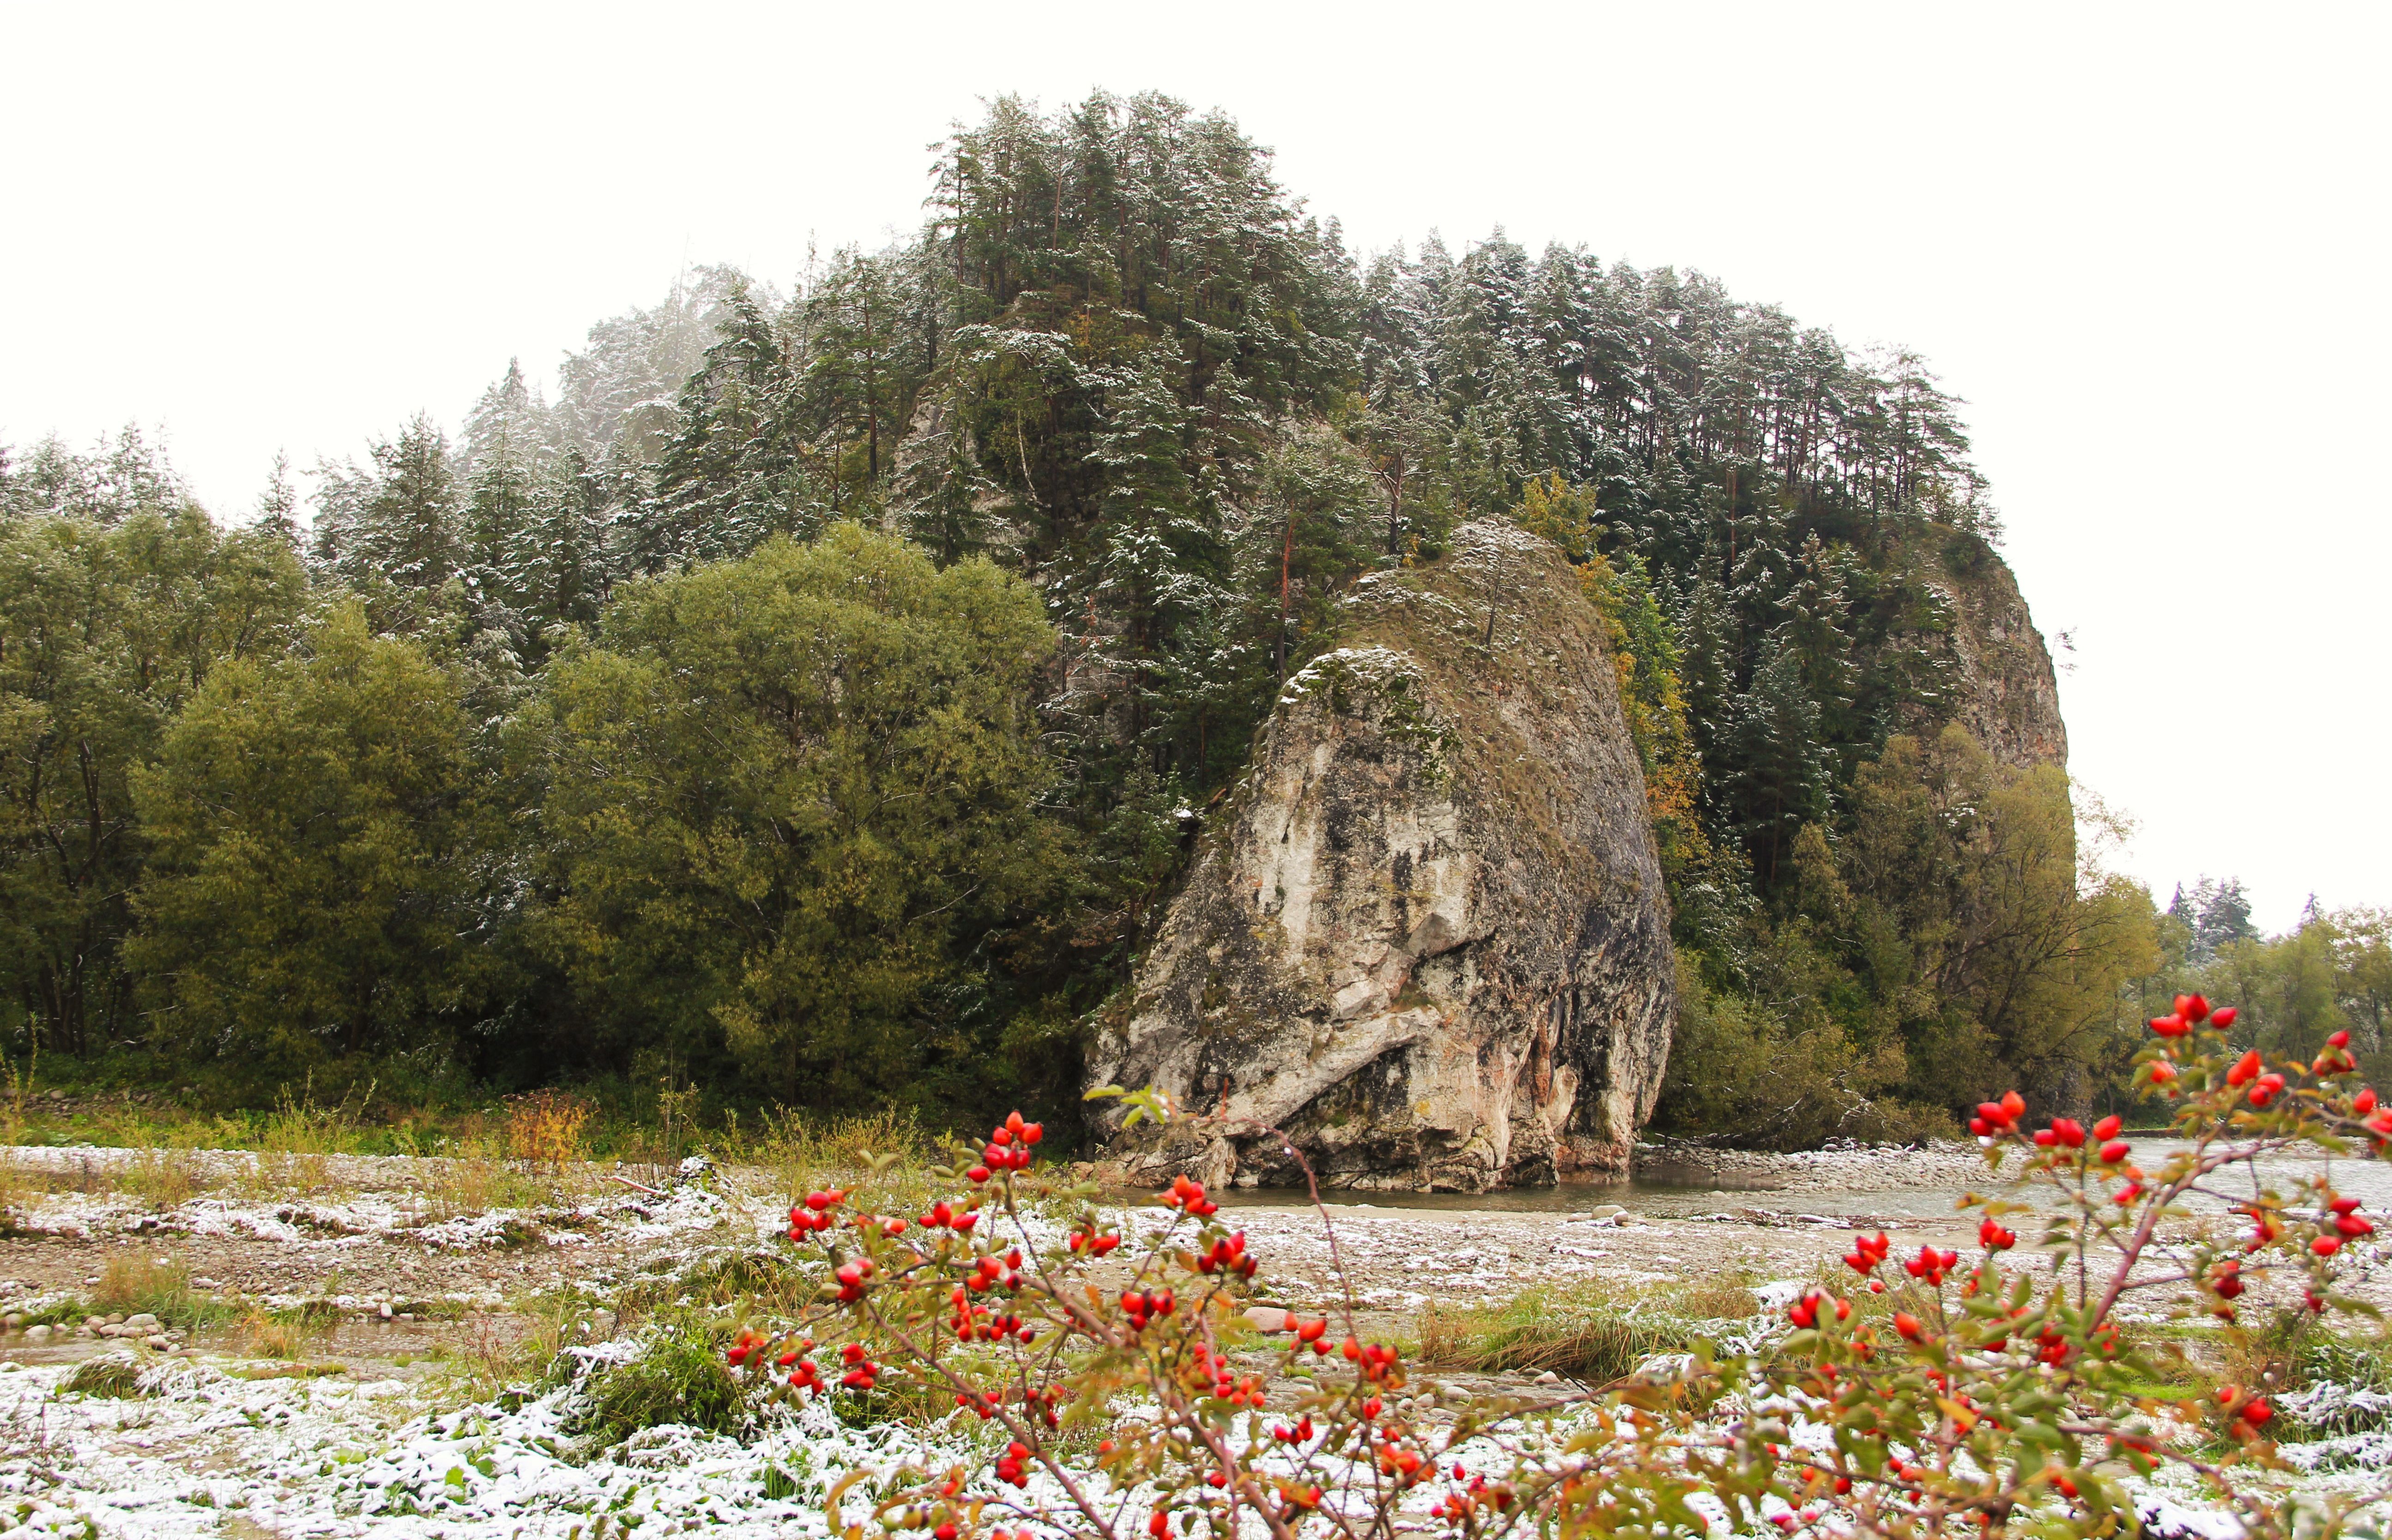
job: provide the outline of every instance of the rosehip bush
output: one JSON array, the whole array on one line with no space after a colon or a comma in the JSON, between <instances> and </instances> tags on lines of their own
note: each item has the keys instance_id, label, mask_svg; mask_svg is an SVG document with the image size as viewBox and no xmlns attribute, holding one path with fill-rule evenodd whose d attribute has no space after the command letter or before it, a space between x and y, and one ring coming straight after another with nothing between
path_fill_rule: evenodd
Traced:
<instances>
[{"instance_id":1,"label":"rosehip bush","mask_svg":"<svg viewBox=\"0 0 2392 1540\"><path fill-rule=\"evenodd\" d=\"M868 1519L883 1533L937 1540L1298 1536L1708 1535L1715 1525L1797 1534L2112 1535L2138 1533L2138 1482L2168 1463L2204 1481L2250 1534L2312 1540L2345 1527L2357 1500L2288 1499L2268 1485L2274 1412L2258 1386L2178 1397L2131 1339L2121 1308L2195 1315L2233 1335L2259 1288L2302 1317L2356 1305L2336 1281L2374 1223L2314 1172L2271 1187L2258 1162L2294 1148L2351 1154L2392 1142L2392 1107L2379 1108L2338 1035L2314 1062L2273 1064L2228 1043L2234 1014L2183 996L2137 1059L2137 1081L2173 1104L2176 1149L2142 1161L2116 1119L2034 1121L2016 1092L1982 1105L1972 1124L1995 1170L2015 1160L2040 1202L1967 1198L1982 1213L1973 1251L1896 1246L1891 1235L1860 1236L1843 1260L1849 1282L1803 1291L1762 1347L1656 1362L1618 1385L1496 1400L1418 1388L1398 1346L1362 1339L1350 1306L1256 1330L1243 1309L1262 1265L1200 1184L1182 1176L1158 1196L1169 1222L1146 1239L1124 1237L1096 1207L1094 1186L1059 1184L1039 1167L1040 1125L1013 1115L942 1179L955 1190L916 1215L860 1213L842 1190L815 1191L791 1210L789 1236L826 1264L821 1301L789 1331L743 1333L729 1354L735 1368L797 1396L894 1391L987 1430L985 1456L881 1475ZM831 1495L833 1530L862 1540L866 1518L843 1507L859 1471ZM1130 1095L1129 1121L1176 1116L1160 1095Z\"/></svg>"}]
</instances>

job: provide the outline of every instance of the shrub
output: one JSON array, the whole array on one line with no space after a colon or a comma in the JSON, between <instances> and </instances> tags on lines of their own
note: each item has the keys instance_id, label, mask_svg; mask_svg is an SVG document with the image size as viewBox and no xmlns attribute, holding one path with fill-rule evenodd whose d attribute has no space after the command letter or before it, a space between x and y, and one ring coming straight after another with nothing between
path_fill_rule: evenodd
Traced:
<instances>
[{"instance_id":1,"label":"shrub","mask_svg":"<svg viewBox=\"0 0 2392 1540\"><path fill-rule=\"evenodd\" d=\"M510 1099L507 1133L509 1157L537 1165L561 1167L585 1158L583 1131L595 1110L586 1099L557 1091L545 1089Z\"/></svg>"},{"instance_id":2,"label":"shrub","mask_svg":"<svg viewBox=\"0 0 2392 1540\"><path fill-rule=\"evenodd\" d=\"M2315 1165L2270 1187L2257 1163L2301 1146L2392 1145L2392 1108L2379 1108L2339 1035L2314 1062L2274 1065L2229 1046L2236 1013L2183 996L2136 1061L2137 1082L2178 1106L2178 1147L2145 1171L2113 1117L2087 1129L2064 1117L2034 1130L2016 1092L1981 1105L1972 1124L1996 1169L2013 1157L2054 1201L2038 1207L1984 1200L1976 1250L1897 1252L1889 1234L1855 1239L1849 1295L1809 1288L1766 1341L1696 1347L1666 1369L1552 1397L1469 1398L1429 1388L1451 1420L1427 1418L1399 1348L1362 1340L1349 1314L1288 1319L1262 1370L1234 1355L1254 1344L1240 1308L1260 1266L1200 1184L1182 1176L1159 1197L1173 1220L1133 1249L1090 1207L1060 1240L1025 1223L1027 1204L1093 1200L1094 1186L1060 1187L1035 1168L1040 1128L1011 1116L917 1218L859 1212L845 1191L820 1189L791 1209L789 1236L830 1265L823 1301L786 1333L741 1332L728 1361L781 1394L941 1395L1008 1440L988 1466L898 1472L870 1492L882 1527L955 1540L991 1513L1034 1521L1041 1533L1118 1539L1124 1508L1147 1509L1150 1535L1266 1532L1276 1540L1433 1530L1465 1540L1514 1534L1695 1536L1722 1509L1732 1528L1826 1535L2028 1532L2055 1539L2133 1533L2139 1484L2164 1465L2176 1480L2207 1484L2252 1540L2331 1535L2366 1498L2269 1499L2245 1477L2278 1468L2268 1395L2244 1385L2164 1401L2166 1377L2119 1319L2125 1301L2213 1322L2230 1344L2253 1340L2238 1301L2254 1280L2282 1275L2306 1314L2352 1307L2336 1290L2346 1245L2375 1228ZM2153 1237L2189 1195L2250 1182L2233 1225ZM1174 1116L1159 1096L1136 1094L1128 1120ZM2009 1220L2040 1227L2023 1264ZM1242 1124L1211 1131L1258 1139L1277 1132ZM852 1522L834 1495L831 1527Z\"/></svg>"}]
</instances>

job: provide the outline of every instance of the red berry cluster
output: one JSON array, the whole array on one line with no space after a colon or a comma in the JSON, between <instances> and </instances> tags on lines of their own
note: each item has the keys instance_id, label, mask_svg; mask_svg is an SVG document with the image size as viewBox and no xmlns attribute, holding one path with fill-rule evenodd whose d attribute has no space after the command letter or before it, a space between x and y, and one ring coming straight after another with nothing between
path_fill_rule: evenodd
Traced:
<instances>
[{"instance_id":1,"label":"red berry cluster","mask_svg":"<svg viewBox=\"0 0 2392 1540\"><path fill-rule=\"evenodd\" d=\"M2196 993L2176 995L2171 1014L2151 1019L2151 1029L2164 1038L2180 1038L2186 1036L2197 1026L2205 1024L2218 1032L2230 1031L2239 1014L2235 1007L2226 1007L2213 1011L2204 996Z\"/></svg>"},{"instance_id":2,"label":"red berry cluster","mask_svg":"<svg viewBox=\"0 0 2392 1540\"><path fill-rule=\"evenodd\" d=\"M1971 1132L1981 1137L2014 1129L2025 1107L2023 1100L2015 1090L2005 1093L1999 1101L1980 1104L1977 1116L1971 1119L1970 1125Z\"/></svg>"},{"instance_id":3,"label":"red berry cluster","mask_svg":"<svg viewBox=\"0 0 2392 1540\"><path fill-rule=\"evenodd\" d=\"M987 1307L969 1302L969 1296L959 1287L952 1296L955 1310L949 1322L957 1339L968 1342L975 1340L994 1342L1009 1339L1026 1344L1035 1339L1036 1332L1016 1314L993 1314Z\"/></svg>"},{"instance_id":4,"label":"red berry cluster","mask_svg":"<svg viewBox=\"0 0 2392 1540\"><path fill-rule=\"evenodd\" d=\"M2282 1073L2263 1070L2263 1062L2257 1050L2245 1053L2227 1073L2227 1084L2238 1088L2249 1084L2248 1100L2254 1107L2265 1108L2282 1093L2287 1082Z\"/></svg>"},{"instance_id":5,"label":"red berry cluster","mask_svg":"<svg viewBox=\"0 0 2392 1540\"><path fill-rule=\"evenodd\" d=\"M1957 1267L1958 1252L1951 1250L1937 1250L1931 1247L1922 1246L1917 1257L1904 1262L1904 1270L1913 1277L1920 1279L1930 1287L1940 1287L1947 1272Z\"/></svg>"},{"instance_id":6,"label":"red berry cluster","mask_svg":"<svg viewBox=\"0 0 2392 1540\"><path fill-rule=\"evenodd\" d=\"M1400 1377L1397 1372L1400 1358L1396 1349L1380 1344L1362 1344L1358 1339L1348 1336L1340 1351L1347 1360L1358 1364L1366 1381L1378 1384ZM1366 1416L1376 1416L1375 1410L1366 1410Z\"/></svg>"},{"instance_id":7,"label":"red berry cluster","mask_svg":"<svg viewBox=\"0 0 2392 1540\"><path fill-rule=\"evenodd\" d=\"M1822 1317L1821 1312L1830 1312L1835 1319L1840 1321L1850 1318L1852 1307L1848 1301L1833 1298L1817 1289L1808 1291L1788 1310L1788 1318L1798 1329L1808 1330L1815 1327Z\"/></svg>"},{"instance_id":8,"label":"red berry cluster","mask_svg":"<svg viewBox=\"0 0 2392 1540\"><path fill-rule=\"evenodd\" d=\"M1308 1344L1318 1355L1325 1356L1333 1350L1324 1339L1330 1324L1326 1316L1305 1320L1291 1313L1282 1317L1279 1329L1297 1338L1290 1352L1300 1352Z\"/></svg>"},{"instance_id":9,"label":"red berry cluster","mask_svg":"<svg viewBox=\"0 0 2392 1540\"><path fill-rule=\"evenodd\" d=\"M1980 1243L1988 1252L1996 1252L2013 1248L2018 1240L2015 1233L1998 1223L1995 1219L1988 1217L1981 1223L1979 1233Z\"/></svg>"},{"instance_id":10,"label":"red berry cluster","mask_svg":"<svg viewBox=\"0 0 2392 1540\"><path fill-rule=\"evenodd\" d=\"M1202 1393L1207 1392L1234 1407L1242 1405L1261 1409L1267 1402L1262 1377L1237 1375L1229 1361L1201 1340L1194 1343L1190 1352L1190 1388Z\"/></svg>"},{"instance_id":11,"label":"red berry cluster","mask_svg":"<svg viewBox=\"0 0 2392 1540\"><path fill-rule=\"evenodd\" d=\"M865 1281L875 1271L875 1264L867 1258L856 1258L842 1263L833 1271L833 1280L838 1285L837 1298L842 1302L853 1302L863 1298L868 1287Z\"/></svg>"},{"instance_id":12,"label":"red berry cluster","mask_svg":"<svg viewBox=\"0 0 2392 1540\"><path fill-rule=\"evenodd\" d=\"M1133 1332L1143 1332L1150 1319L1158 1320L1169 1316L1175 1312L1176 1301L1172 1288L1164 1288L1160 1289L1124 1290L1120 1298L1120 1304Z\"/></svg>"},{"instance_id":13,"label":"red berry cluster","mask_svg":"<svg viewBox=\"0 0 2392 1540\"><path fill-rule=\"evenodd\" d=\"M974 1168L974 1182L985 1182L988 1171L1026 1169L1034 1159L1030 1148L1043 1140L1043 1127L1040 1123L1024 1121L1019 1111L1008 1114L1007 1120L994 1131L983 1151L984 1166Z\"/></svg>"},{"instance_id":14,"label":"red berry cluster","mask_svg":"<svg viewBox=\"0 0 2392 1540\"><path fill-rule=\"evenodd\" d=\"M874 1390L879 1369L861 1344L851 1342L841 1348L842 1362L849 1366L840 1378L840 1384L852 1390L865 1391Z\"/></svg>"},{"instance_id":15,"label":"red berry cluster","mask_svg":"<svg viewBox=\"0 0 2392 1540\"><path fill-rule=\"evenodd\" d=\"M762 1335L751 1329L742 1329L737 1335L727 1354L729 1364L735 1368L752 1359L760 1363L769 1347L768 1339Z\"/></svg>"},{"instance_id":16,"label":"red berry cluster","mask_svg":"<svg viewBox=\"0 0 2392 1540\"><path fill-rule=\"evenodd\" d=\"M1891 1246L1890 1236L1882 1231L1874 1236L1856 1236L1852 1251L1845 1255L1844 1262L1861 1275L1866 1275L1888 1256Z\"/></svg>"},{"instance_id":17,"label":"red berry cluster","mask_svg":"<svg viewBox=\"0 0 2392 1540\"><path fill-rule=\"evenodd\" d=\"M1234 1275L1242 1280L1251 1280L1257 1270L1256 1261L1246 1253L1244 1233L1241 1231L1228 1236L1216 1240L1210 1248L1195 1256L1193 1264L1197 1273L1209 1275L1216 1271Z\"/></svg>"},{"instance_id":18,"label":"red berry cluster","mask_svg":"<svg viewBox=\"0 0 2392 1540\"><path fill-rule=\"evenodd\" d=\"M1202 1218L1209 1217L1217 1211L1217 1204L1206 1197L1203 1184L1182 1175L1176 1178L1171 1187L1157 1195L1157 1201L1164 1207L1178 1209L1191 1217Z\"/></svg>"},{"instance_id":19,"label":"red berry cluster","mask_svg":"<svg viewBox=\"0 0 2392 1540\"><path fill-rule=\"evenodd\" d=\"M2230 1384L2220 1387L2217 1395L2218 1404L2230 1416L2230 1426L2238 1437L2247 1437L2273 1417L2272 1409L2264 1398L2256 1395L2246 1396L2239 1387Z\"/></svg>"},{"instance_id":20,"label":"red berry cluster","mask_svg":"<svg viewBox=\"0 0 2392 1540\"><path fill-rule=\"evenodd\" d=\"M1016 1440L1010 1443L995 1463L997 1480L1020 1488L1027 1485L1027 1465L1032 1456L1031 1448Z\"/></svg>"},{"instance_id":21,"label":"red berry cluster","mask_svg":"<svg viewBox=\"0 0 2392 1540\"><path fill-rule=\"evenodd\" d=\"M1483 1506L1499 1513L1507 1511L1515 1498L1509 1483L1489 1483L1483 1474L1466 1475L1464 1468L1457 1464L1452 1469L1452 1479L1458 1482L1467 1481L1466 1486L1449 1495L1436 1512L1457 1525L1467 1525Z\"/></svg>"},{"instance_id":22,"label":"red berry cluster","mask_svg":"<svg viewBox=\"0 0 2392 1540\"><path fill-rule=\"evenodd\" d=\"M998 1286L1010 1289L1020 1288L1022 1255L1016 1247L1001 1258L994 1254L983 1255L975 1260L955 1290L955 1298L959 1301L966 1291L983 1292Z\"/></svg>"},{"instance_id":23,"label":"red berry cluster","mask_svg":"<svg viewBox=\"0 0 2392 1540\"><path fill-rule=\"evenodd\" d=\"M979 1213L970 1209L956 1210L943 1199L934 1203L929 1211L916 1222L924 1229L950 1228L959 1235L968 1235L978 1223Z\"/></svg>"},{"instance_id":24,"label":"red berry cluster","mask_svg":"<svg viewBox=\"0 0 2392 1540\"><path fill-rule=\"evenodd\" d=\"M1116 1233L1098 1231L1096 1220L1092 1217L1084 1220L1069 1237L1069 1249L1075 1252L1085 1251L1093 1258L1100 1258L1121 1246L1121 1236Z\"/></svg>"},{"instance_id":25,"label":"red berry cluster","mask_svg":"<svg viewBox=\"0 0 2392 1540\"><path fill-rule=\"evenodd\" d=\"M842 1190L812 1190L800 1204L792 1207L789 1212L789 1239L801 1242L809 1234L829 1231L837 1222L829 1210L844 1202L847 1194Z\"/></svg>"}]
</instances>

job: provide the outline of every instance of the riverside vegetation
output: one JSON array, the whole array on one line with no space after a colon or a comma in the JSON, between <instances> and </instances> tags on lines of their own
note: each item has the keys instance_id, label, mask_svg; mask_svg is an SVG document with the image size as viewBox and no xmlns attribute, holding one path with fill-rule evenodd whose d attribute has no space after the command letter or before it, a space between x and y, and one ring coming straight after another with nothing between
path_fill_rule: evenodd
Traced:
<instances>
[{"instance_id":1,"label":"riverside vegetation","mask_svg":"<svg viewBox=\"0 0 2392 1540\"><path fill-rule=\"evenodd\" d=\"M19 1148L16 1160L80 1177L48 1195L19 1189L31 1225L0 1240L10 1273L53 1278L102 1245L116 1248L85 1288L26 1299L22 1281L0 1284L21 1331L0 1339L0 1507L37 1534L155 1533L198 1504L270 1528L452 1537L578 1521L837 1535L1288 1534L2334 1534L2369 1521L2392 1380L2367 1318L2384 1299L2376 1222L2308 1152L2364 1157L2392 1128L2338 1033L2308 1063L2271 1059L2235 1042L2239 1013L2189 998L2154 1021L2131 1073L2173 1112L2172 1139L2155 1150L2117 1125L2035 1116L2015 1092L1977 1106L1983 1185L1952 1219L1887 1231L1806 1222L1790 1253L1760 1228L1656 1223L1644 1247L1621 1217L1547 1216L1553 1252L1468 1303L1473 1278L1423 1274L1434 1238L1389 1253L1384 1210L1229 1209L1184 1177L1142 1205L1041 1158L1053 1141L1017 1113L975 1144L938 1146L886 1124L786 1146L779 1169L553 1162L581 1126L538 1104L521 1109L521 1155L483 1199L521 1209L406 1211L428 1170L488 1158L320 1155L314 1165L205 1153L204 1196L111 1195L92 1171L135 1168L144 1151ZM1689 1243L1736 1266L1676 1264ZM1482 1244L1505 1216L1475 1214L1467 1231ZM1188 1120L1143 1092L1135 1113Z\"/></svg>"},{"instance_id":2,"label":"riverside vegetation","mask_svg":"<svg viewBox=\"0 0 2392 1540\"><path fill-rule=\"evenodd\" d=\"M1183 1177L1158 1197L1170 1223L1131 1238L1090 1206L1060 1236L1028 1223L1025 1205L1087 1204L1095 1189L1060 1187L1035 1171L1042 1127L1011 1114L918 1219L859 1210L843 1190L814 1190L789 1210L789 1240L822 1253L822 1300L790 1322L740 1333L728 1362L785 1394L953 1406L991 1429L985 1453L832 1488L829 1522L960 1540L1027 1521L1035 1534L1711 1534L1717 1526L1797 1534L2133 1534L2152 1517L2138 1493L2164 1464L2196 1475L2245 1534L2332 1534L2384 1489L2335 1499L2279 1492L2270 1384L2187 1384L2183 1357L2136 1328L2157 1319L2215 1321L2238 1347L2254 1342L2245 1311L2275 1314L2270 1333L2299 1339L2329 1311L2352 1308L2339 1258L2375 1227L2322 1173L2289 1186L2238 1180L2268 1155L2307 1144L2335 1153L2392 1143L2392 1109L2358 1083L2346 1033L2333 1034L2311 1063L2270 1062L2227 1041L2239 1012L2180 995L2133 1063L2136 1080L2171 1106L2178 1145L2145 1171L2116 1119L2030 1126L2016 1091L1980 1105L1970 1122L1996 1169L2014 1155L2051 1203L1980 1198L1976 1256L1858 1234L1842 1287L1805 1287L1781 1304L1788 1331L1692 1342L1685 1353L1619 1355L1601 1385L1543 1397L1462 1397L1418 1380L1400 1344L1364 1339L1350 1306L1320 1315L1243 1309L1263 1264L1201 1185ZM2182 1228L2190 1200L2230 1194L2236 1227ZM1169 1106L1139 1092L1132 1115L1170 1119Z\"/></svg>"},{"instance_id":3,"label":"riverside vegetation","mask_svg":"<svg viewBox=\"0 0 2392 1540\"><path fill-rule=\"evenodd\" d=\"M318 463L312 522L281 467L247 523L218 524L135 432L88 455L46 441L0 460L0 1029L51 1086L162 1092L202 1112L366 1095L395 1138L535 1086L577 1088L606 1123L901 1106L941 1125L1030 1104L1073 1139L1088 1028L1124 986L1213 800L1238 776L1282 680L1336 641L1343 593L1374 569L1434 563L1462 521L1506 516L1564 550L1606 619L1670 900L1683 1016L1658 1119L1666 1129L1777 1148L1952 1129L1957 1085L2012 1081L2060 1106L2125 1107L2138 1008L2190 981L2239 990L2255 1042L2297 1055L2345 1027L2379 1055L2388 925L2380 912L2318 914L2280 942L2256 938L2216 884L2169 910L2098 865L2100 809L2068 786L2048 662L1996 551L2000 526L1949 397L1911 354L1862 354L1699 276L1488 240L1358 257L1271 178L1268 155L1221 115L1103 94L1056 114L1005 97L942 144L918 236L810 265L790 293L727 268L688 273L663 304L599 324L549 400L512 367L453 436L418 417L356 462Z\"/></svg>"}]
</instances>

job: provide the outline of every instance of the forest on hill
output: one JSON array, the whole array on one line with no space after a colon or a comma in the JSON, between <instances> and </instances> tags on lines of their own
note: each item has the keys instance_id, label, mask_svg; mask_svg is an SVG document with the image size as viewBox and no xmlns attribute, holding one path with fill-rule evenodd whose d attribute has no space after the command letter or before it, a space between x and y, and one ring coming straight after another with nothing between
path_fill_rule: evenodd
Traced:
<instances>
[{"instance_id":1,"label":"forest on hill","mask_svg":"<svg viewBox=\"0 0 2392 1540\"><path fill-rule=\"evenodd\" d=\"M2273 940L2217 922L2216 886L2162 912L2140 887L2101 870L2060 763L1984 737L1958 610L2009 580L1956 401L1910 353L1862 353L1703 277L1489 239L1359 257L1285 189L1234 122L1157 97L1099 97L1053 114L1008 97L942 144L918 235L880 251L838 251L787 290L727 267L687 273L660 304L598 323L545 392L512 364L453 432L424 414L315 472L312 513L280 466L253 516L214 519L135 432L86 454L48 439L0 461L0 1026L18 1053L231 1102L304 1081L430 1099L562 1082L624 1102L694 1084L718 1107L909 1106L940 1121L1021 1105L1072 1117L1085 1031L1117 992L1213 799L1237 777L1284 678L1335 640L1340 593L1361 573L1435 559L1459 522L1507 516L1566 550L1609 627L1673 903L1684 1003L1662 1124L1775 1145L1929 1132L1994 1083L2077 1104L2121 1096L2132 1030L2181 981L2230 978L2252 1032L2300 1055L2345 1024L2379 1054L2392 926L2380 912L2316 913Z\"/></svg>"}]
</instances>

